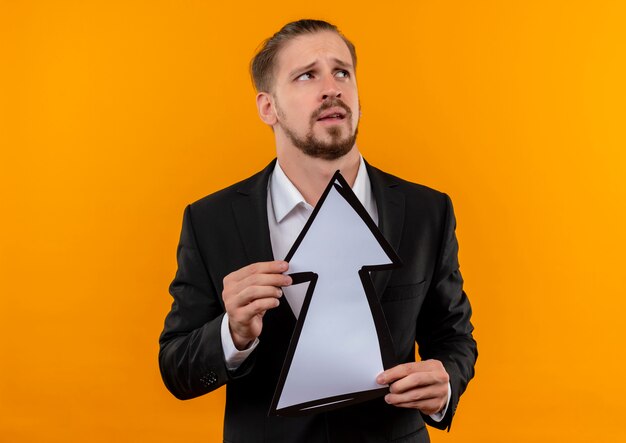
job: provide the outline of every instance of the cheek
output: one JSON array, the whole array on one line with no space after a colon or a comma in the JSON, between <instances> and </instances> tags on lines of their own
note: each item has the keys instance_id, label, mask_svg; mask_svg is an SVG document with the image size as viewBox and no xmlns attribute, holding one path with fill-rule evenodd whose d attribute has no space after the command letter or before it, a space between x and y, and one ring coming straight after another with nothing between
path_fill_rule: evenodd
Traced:
<instances>
[{"instance_id":1,"label":"cheek","mask_svg":"<svg viewBox=\"0 0 626 443\"><path fill-rule=\"evenodd\" d=\"M345 103L349 106L352 112L354 118L358 121L360 113L360 107L358 95L355 94L357 93L351 93L350 95L346 97Z\"/></svg>"},{"instance_id":2,"label":"cheek","mask_svg":"<svg viewBox=\"0 0 626 443\"><path fill-rule=\"evenodd\" d=\"M354 126L358 125L360 118L360 107L358 101L357 101L355 105L351 108L352 110L352 121Z\"/></svg>"},{"instance_id":3,"label":"cheek","mask_svg":"<svg viewBox=\"0 0 626 443\"><path fill-rule=\"evenodd\" d=\"M311 113L306 113L303 109L293 108L290 114L286 115L284 119L291 129L297 132L308 132L312 127L311 117Z\"/></svg>"}]
</instances>

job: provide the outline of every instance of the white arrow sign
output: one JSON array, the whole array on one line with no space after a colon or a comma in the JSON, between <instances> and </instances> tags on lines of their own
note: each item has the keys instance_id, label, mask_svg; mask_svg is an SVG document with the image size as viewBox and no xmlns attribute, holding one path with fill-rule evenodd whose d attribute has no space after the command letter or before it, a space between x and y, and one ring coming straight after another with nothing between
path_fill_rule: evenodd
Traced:
<instances>
[{"instance_id":1,"label":"white arrow sign","mask_svg":"<svg viewBox=\"0 0 626 443\"><path fill-rule=\"evenodd\" d=\"M338 170L333 177L302 231L286 257L294 284L309 284L269 413L279 415L299 415L323 411L349 405L384 395L389 388L376 384L376 375L395 364L391 339L381 306L370 278L370 271L388 269L400 266L400 260Z\"/></svg>"}]
</instances>

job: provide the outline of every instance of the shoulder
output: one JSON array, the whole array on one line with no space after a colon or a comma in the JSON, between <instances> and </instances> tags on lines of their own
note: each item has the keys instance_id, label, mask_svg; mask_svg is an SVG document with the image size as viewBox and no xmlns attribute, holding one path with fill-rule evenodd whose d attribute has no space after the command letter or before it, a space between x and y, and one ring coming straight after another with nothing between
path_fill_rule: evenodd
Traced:
<instances>
[{"instance_id":1,"label":"shoulder","mask_svg":"<svg viewBox=\"0 0 626 443\"><path fill-rule=\"evenodd\" d=\"M273 160L267 167L255 174L249 177L227 187L212 193L189 204L188 209L190 213L194 214L194 217L203 216L230 211L232 204L239 200L244 199L251 196L259 198L265 196L269 177L274 168L275 160Z\"/></svg>"},{"instance_id":2,"label":"shoulder","mask_svg":"<svg viewBox=\"0 0 626 443\"><path fill-rule=\"evenodd\" d=\"M373 187L380 187L390 189L403 195L406 203L408 207L422 208L430 212L446 212L451 205L450 198L446 193L419 183L412 182L381 170L368 164L368 170Z\"/></svg>"}]
</instances>

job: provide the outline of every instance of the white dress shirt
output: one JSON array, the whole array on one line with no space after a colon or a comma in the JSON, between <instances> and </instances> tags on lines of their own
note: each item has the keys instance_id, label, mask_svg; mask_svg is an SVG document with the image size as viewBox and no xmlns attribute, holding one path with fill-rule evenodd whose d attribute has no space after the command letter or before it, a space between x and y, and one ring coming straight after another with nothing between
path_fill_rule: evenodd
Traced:
<instances>
[{"instance_id":1,"label":"white dress shirt","mask_svg":"<svg viewBox=\"0 0 626 443\"><path fill-rule=\"evenodd\" d=\"M313 211L314 207L307 203L301 194L285 174L277 160L268 184L267 209L270 236L273 255L276 260L284 259ZM257 346L259 342L258 337L246 350L240 351L234 345L228 324L228 315L225 313L221 326L221 339L226 365L229 370L236 370ZM352 190L372 219L378 226L378 216L376 203L372 193L370 181L363 158L361 157L360 164ZM283 288L284 295L296 317L298 317L306 290L306 284ZM442 412L430 416L437 421L441 421L447 410L451 394L451 387L448 383L448 402Z\"/></svg>"}]
</instances>

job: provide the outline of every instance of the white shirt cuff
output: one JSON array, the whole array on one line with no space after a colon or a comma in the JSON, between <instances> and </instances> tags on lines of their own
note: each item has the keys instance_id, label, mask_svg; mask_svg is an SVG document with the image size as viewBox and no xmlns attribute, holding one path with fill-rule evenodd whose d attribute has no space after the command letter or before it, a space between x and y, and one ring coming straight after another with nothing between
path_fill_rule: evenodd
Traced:
<instances>
[{"instance_id":1,"label":"white shirt cuff","mask_svg":"<svg viewBox=\"0 0 626 443\"><path fill-rule=\"evenodd\" d=\"M440 422L444 417L447 411L450 402L451 396L451 386L449 382L448 384L448 388L447 401L445 406L442 411L438 412L434 414L430 415L430 418L434 420L436 422Z\"/></svg>"},{"instance_id":2,"label":"white shirt cuff","mask_svg":"<svg viewBox=\"0 0 626 443\"><path fill-rule=\"evenodd\" d=\"M257 337L253 343L244 350L240 351L235 346L230 332L229 325L228 314L225 313L222 320L221 327L221 339L225 363L227 369L233 371L237 369L253 351L259 343L259 339Z\"/></svg>"}]
</instances>

